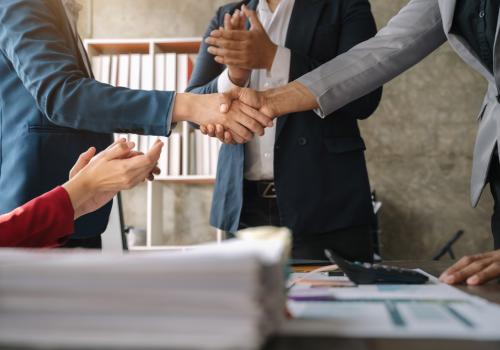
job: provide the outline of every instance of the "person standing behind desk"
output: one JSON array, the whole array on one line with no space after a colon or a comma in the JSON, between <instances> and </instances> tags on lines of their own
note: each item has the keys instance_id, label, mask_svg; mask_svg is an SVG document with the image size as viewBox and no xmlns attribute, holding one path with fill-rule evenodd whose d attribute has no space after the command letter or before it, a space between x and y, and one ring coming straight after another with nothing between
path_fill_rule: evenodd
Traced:
<instances>
[{"instance_id":1,"label":"person standing behind desk","mask_svg":"<svg viewBox=\"0 0 500 350\"><path fill-rule=\"evenodd\" d=\"M312 112L296 113L281 117L274 128L266 129L266 134L244 145L223 145L220 152L210 220L211 225L231 233L242 228L265 225L288 226L294 233L293 257L324 259L324 248L332 248L347 258L354 260L371 261L373 257L373 247L369 224L373 211L364 154L365 145L358 129L357 120L369 117L377 107L382 93L380 88L335 113L342 118L320 118ZM248 40L235 61L214 60L213 47L209 47L210 41L202 44L187 91L202 93L225 92L236 86L248 86L260 90L286 84L375 34L376 26L367 0L252 0L229 4L220 8L208 27L205 38L214 30L222 26L237 26L236 31ZM248 32L240 28L244 18L239 10L242 5L257 11L243 10L250 17L251 27Z\"/></svg>"},{"instance_id":2,"label":"person standing behind desk","mask_svg":"<svg viewBox=\"0 0 500 350\"><path fill-rule=\"evenodd\" d=\"M226 94L220 109L225 110L233 100L238 100L259 109L270 116L278 116L288 113L319 108L318 113L325 114L334 112L358 97L381 86L416 64L447 41L460 57L472 68L479 72L488 81L488 89L478 116L478 129L474 151L471 181L471 203L475 208L485 187L488 182L495 202L491 223L495 251L464 257L441 275L440 280L451 284L463 282L473 285L481 284L500 276L500 164L498 152L500 105L500 32L498 23L500 0L411 0L375 37L364 42L287 85L263 92L237 88ZM234 35L229 31L219 30L212 33L212 39L221 52L228 47L227 39Z\"/></svg>"},{"instance_id":3,"label":"person standing behind desk","mask_svg":"<svg viewBox=\"0 0 500 350\"><path fill-rule=\"evenodd\" d=\"M111 133L129 133L155 135L169 135L171 122L189 120L202 124L222 119L240 142L251 139L253 133L262 134L270 119L244 106L234 110L228 118L219 112L219 95L202 96L159 91L144 91L119 88L97 82L93 79L89 61L76 30L77 4L70 0L7 0L0 0L0 214L8 212L64 182L70 168L79 155L91 146L95 146L98 152L106 148L112 141ZM111 205L109 204L99 210L78 220L75 225L75 232L66 246L96 248L101 246L100 234L106 229Z\"/></svg>"}]
</instances>

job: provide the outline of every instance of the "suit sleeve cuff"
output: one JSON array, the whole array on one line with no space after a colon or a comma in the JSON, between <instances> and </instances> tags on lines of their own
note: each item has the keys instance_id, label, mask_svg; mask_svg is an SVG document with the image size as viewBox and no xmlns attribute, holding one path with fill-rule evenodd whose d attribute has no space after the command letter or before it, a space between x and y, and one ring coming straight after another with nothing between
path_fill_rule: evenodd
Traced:
<instances>
[{"instance_id":1,"label":"suit sleeve cuff","mask_svg":"<svg viewBox=\"0 0 500 350\"><path fill-rule=\"evenodd\" d=\"M173 93L170 104L168 109L165 126L165 133L164 133L167 137L171 135L172 130L176 127L176 123L172 123L173 114L173 110L175 103L176 93Z\"/></svg>"},{"instance_id":2,"label":"suit sleeve cuff","mask_svg":"<svg viewBox=\"0 0 500 350\"><path fill-rule=\"evenodd\" d=\"M231 90L235 88L241 87L232 82L229 76L229 72L227 68L219 75L217 82L217 90L219 93L223 93ZM249 82L247 81L244 87L248 87L249 86Z\"/></svg>"},{"instance_id":3,"label":"suit sleeve cuff","mask_svg":"<svg viewBox=\"0 0 500 350\"><path fill-rule=\"evenodd\" d=\"M324 111L327 110L327 106L324 105L324 100L317 90L315 89L313 84L303 76L296 80L303 85L315 96L319 106L320 107L313 110L319 117L323 119L328 115L328 114Z\"/></svg>"}]
</instances>

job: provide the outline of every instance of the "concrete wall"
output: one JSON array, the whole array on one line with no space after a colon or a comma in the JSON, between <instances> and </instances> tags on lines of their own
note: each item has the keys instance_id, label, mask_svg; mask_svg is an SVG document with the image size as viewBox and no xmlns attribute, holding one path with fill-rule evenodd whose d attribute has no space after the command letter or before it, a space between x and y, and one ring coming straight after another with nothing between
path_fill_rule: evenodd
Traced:
<instances>
[{"instance_id":1,"label":"concrete wall","mask_svg":"<svg viewBox=\"0 0 500 350\"><path fill-rule=\"evenodd\" d=\"M371 183L383 203L381 217L383 252L386 258L428 258L452 233L461 228L466 230L465 238L457 245L456 252L462 254L489 249L492 245L488 226L493 202L487 190L478 208L472 209L469 203L469 183L473 143L477 125L475 119L486 85L480 76L466 67L448 46L444 45L421 63L385 86L383 100L377 112L368 120L361 123L368 150L367 155ZM218 0L93 0L92 7L90 1L80 0L84 6L79 28L83 36L100 38L165 37L200 36L217 7L227 1ZM191 187L167 185L165 189L165 202L176 202L166 216L179 218L167 229L171 242L201 240L208 239L213 234L207 229L208 212L211 195L210 187ZM144 186L125 194L127 223L145 226L144 200ZM404 0L371 0L379 29L408 2Z\"/></svg>"}]
</instances>

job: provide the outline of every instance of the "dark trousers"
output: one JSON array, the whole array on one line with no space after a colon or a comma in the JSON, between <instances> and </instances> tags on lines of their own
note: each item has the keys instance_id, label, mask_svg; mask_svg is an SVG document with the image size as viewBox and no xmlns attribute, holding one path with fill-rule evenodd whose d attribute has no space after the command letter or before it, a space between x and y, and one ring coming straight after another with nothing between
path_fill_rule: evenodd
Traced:
<instances>
[{"instance_id":1,"label":"dark trousers","mask_svg":"<svg viewBox=\"0 0 500 350\"><path fill-rule=\"evenodd\" d=\"M495 148L495 151L492 157L488 177L490 188L494 201L494 207L492 216L491 221L491 227L494 240L494 249L500 249L500 169L499 158L497 148Z\"/></svg>"},{"instance_id":2,"label":"dark trousers","mask_svg":"<svg viewBox=\"0 0 500 350\"><path fill-rule=\"evenodd\" d=\"M293 243L292 257L296 259L318 259L325 260L324 249L328 248L333 250L348 260L355 261L371 262L373 259L373 244L369 225L346 228L324 233L317 233L313 232L294 234ZM240 229L259 226L284 226L281 222L276 198L263 198L260 192L252 182L245 181L244 190L244 199L242 211L240 218Z\"/></svg>"},{"instance_id":3,"label":"dark trousers","mask_svg":"<svg viewBox=\"0 0 500 350\"><path fill-rule=\"evenodd\" d=\"M102 247L101 236L97 236L93 237L80 239L70 239L60 248L75 248L96 249L101 249Z\"/></svg>"}]
</instances>

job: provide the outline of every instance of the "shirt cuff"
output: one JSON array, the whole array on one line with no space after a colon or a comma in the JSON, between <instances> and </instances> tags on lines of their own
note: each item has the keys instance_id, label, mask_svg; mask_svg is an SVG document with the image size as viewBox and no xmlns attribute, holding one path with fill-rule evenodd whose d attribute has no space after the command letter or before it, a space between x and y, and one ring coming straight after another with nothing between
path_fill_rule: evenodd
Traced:
<instances>
[{"instance_id":1,"label":"shirt cuff","mask_svg":"<svg viewBox=\"0 0 500 350\"><path fill-rule=\"evenodd\" d=\"M316 99L318 103L319 107L313 110L320 118L324 119L327 115L324 111L325 109L322 103L322 100L310 82L302 76L303 77L298 78L297 81L308 89L312 94L316 96Z\"/></svg>"},{"instance_id":2,"label":"shirt cuff","mask_svg":"<svg viewBox=\"0 0 500 350\"><path fill-rule=\"evenodd\" d=\"M174 92L173 94L167 115L166 122L166 129L165 136L169 137L172 131L176 126L177 123L173 123L172 125L173 110L175 102L176 97L176 93Z\"/></svg>"},{"instance_id":3,"label":"shirt cuff","mask_svg":"<svg viewBox=\"0 0 500 350\"><path fill-rule=\"evenodd\" d=\"M237 88L241 87L237 85L232 82L229 76L229 71L227 67L219 76L217 82L217 90L219 93L223 93L232 90L233 88ZM248 79L244 87L248 87L249 86L249 82Z\"/></svg>"}]
</instances>

